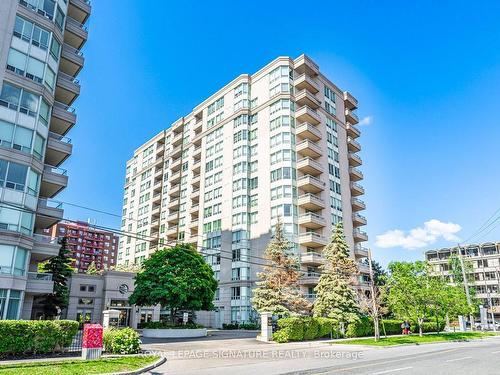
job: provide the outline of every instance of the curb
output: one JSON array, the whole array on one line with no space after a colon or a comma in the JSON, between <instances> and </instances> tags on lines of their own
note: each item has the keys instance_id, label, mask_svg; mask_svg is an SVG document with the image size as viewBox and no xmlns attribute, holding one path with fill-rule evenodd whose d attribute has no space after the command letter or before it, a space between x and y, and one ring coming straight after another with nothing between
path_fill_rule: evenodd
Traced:
<instances>
[{"instance_id":1,"label":"curb","mask_svg":"<svg viewBox=\"0 0 500 375\"><path fill-rule=\"evenodd\" d=\"M157 367L158 367L166 362L166 357L159 357L161 358L152 364L137 370L132 371L128 372L109 373L105 375L138 375L151 370Z\"/></svg>"}]
</instances>

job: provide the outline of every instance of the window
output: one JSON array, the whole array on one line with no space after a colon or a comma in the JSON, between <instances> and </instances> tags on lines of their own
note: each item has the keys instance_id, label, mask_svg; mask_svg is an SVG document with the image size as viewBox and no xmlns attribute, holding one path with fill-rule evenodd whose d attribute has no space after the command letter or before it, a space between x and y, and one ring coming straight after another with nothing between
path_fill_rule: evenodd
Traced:
<instances>
[{"instance_id":1,"label":"window","mask_svg":"<svg viewBox=\"0 0 500 375\"><path fill-rule=\"evenodd\" d=\"M39 96L29 92L23 89L13 86L3 81L2 91L0 95L0 105L4 106L17 111L18 110L22 113L29 115L27 116L35 117L38 111Z\"/></svg>"},{"instance_id":2,"label":"window","mask_svg":"<svg viewBox=\"0 0 500 375\"><path fill-rule=\"evenodd\" d=\"M4 230L20 232L28 235L32 235L33 225L33 214L25 212L15 208L11 208L0 204L0 230Z\"/></svg>"},{"instance_id":3,"label":"window","mask_svg":"<svg viewBox=\"0 0 500 375\"><path fill-rule=\"evenodd\" d=\"M19 16L16 16L15 24L14 29L14 36L19 38L36 46L44 50L48 49L49 42L51 35L51 33L31 22Z\"/></svg>"},{"instance_id":4,"label":"window","mask_svg":"<svg viewBox=\"0 0 500 375\"><path fill-rule=\"evenodd\" d=\"M0 245L0 273L5 274L12 274L18 276L24 276L26 271L27 258L28 250L20 247L8 245Z\"/></svg>"},{"instance_id":5,"label":"window","mask_svg":"<svg viewBox=\"0 0 500 375\"><path fill-rule=\"evenodd\" d=\"M55 62L59 61L59 59L61 48L61 44L54 38L52 38L51 46L50 49L50 53L52 57L57 61Z\"/></svg>"},{"instance_id":6,"label":"window","mask_svg":"<svg viewBox=\"0 0 500 375\"><path fill-rule=\"evenodd\" d=\"M55 18L55 22L58 27L61 31L63 30L64 20L65 16L63 12L60 8L61 7L57 6L57 10Z\"/></svg>"}]
</instances>

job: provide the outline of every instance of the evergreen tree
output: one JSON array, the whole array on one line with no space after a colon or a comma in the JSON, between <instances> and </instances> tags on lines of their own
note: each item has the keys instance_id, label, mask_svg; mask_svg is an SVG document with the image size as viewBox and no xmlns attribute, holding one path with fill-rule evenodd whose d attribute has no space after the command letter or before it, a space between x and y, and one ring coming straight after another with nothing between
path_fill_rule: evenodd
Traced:
<instances>
[{"instance_id":1,"label":"evergreen tree","mask_svg":"<svg viewBox=\"0 0 500 375\"><path fill-rule=\"evenodd\" d=\"M45 296L42 301L46 318L52 319L59 315L61 311L68 306L69 298L69 289L67 285L68 278L72 275L73 271L71 264L71 253L67 246L67 238L65 237L60 240L61 247L58 255L50 259L41 267L43 272L51 273L54 284L53 293Z\"/></svg>"},{"instance_id":2,"label":"evergreen tree","mask_svg":"<svg viewBox=\"0 0 500 375\"><path fill-rule=\"evenodd\" d=\"M277 315L310 314L311 305L303 296L298 285L298 281L300 277L298 259L290 254L291 243L285 238L281 222L279 220L275 227L275 234L264 253L264 257L267 262L263 268L263 272L259 272L257 275L260 280L253 292L252 305L259 312L269 312Z\"/></svg>"},{"instance_id":3,"label":"evergreen tree","mask_svg":"<svg viewBox=\"0 0 500 375\"><path fill-rule=\"evenodd\" d=\"M323 255L325 259L325 263L320 266L322 273L315 288L316 298L313 311L315 316L326 317L334 319L341 328L347 323L350 323L358 319L358 309L356 293L354 287L355 277L358 273L358 269L354 260L350 258L348 245L345 240L342 223L340 221L333 231L330 243L324 248Z\"/></svg>"}]
</instances>

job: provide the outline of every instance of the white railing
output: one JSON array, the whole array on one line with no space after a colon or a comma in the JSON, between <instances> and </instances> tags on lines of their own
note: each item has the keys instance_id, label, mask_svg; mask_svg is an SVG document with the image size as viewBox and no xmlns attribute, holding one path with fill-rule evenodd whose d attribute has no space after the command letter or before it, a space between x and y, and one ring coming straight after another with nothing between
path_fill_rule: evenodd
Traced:
<instances>
[{"instance_id":1,"label":"white railing","mask_svg":"<svg viewBox=\"0 0 500 375\"><path fill-rule=\"evenodd\" d=\"M28 272L28 279L31 280L37 280L48 281L52 281L52 276L54 276L50 273L42 273L32 272Z\"/></svg>"}]
</instances>

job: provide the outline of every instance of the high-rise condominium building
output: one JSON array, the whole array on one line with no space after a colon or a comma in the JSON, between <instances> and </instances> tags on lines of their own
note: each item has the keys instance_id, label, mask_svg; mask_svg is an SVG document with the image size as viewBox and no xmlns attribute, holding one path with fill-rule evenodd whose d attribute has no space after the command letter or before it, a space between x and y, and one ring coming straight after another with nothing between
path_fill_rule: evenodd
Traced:
<instances>
[{"instance_id":1,"label":"high-rise condominium building","mask_svg":"<svg viewBox=\"0 0 500 375\"><path fill-rule=\"evenodd\" d=\"M74 222L62 221L53 226L50 230L51 237L67 237L67 246L72 254L72 266L78 273L85 273L93 262L98 270L107 270L116 266L116 257L119 238L112 232L98 228L85 222Z\"/></svg>"},{"instance_id":2,"label":"high-rise condominium building","mask_svg":"<svg viewBox=\"0 0 500 375\"><path fill-rule=\"evenodd\" d=\"M80 51L87 38L86 22L91 10L88 0L0 0L0 248L0 319L30 319L33 302L39 295L52 292L53 284L50 274L37 273L38 263L58 253L59 247L55 239L42 233L64 216L60 204L50 201L68 184L68 175L60 166L72 152L72 146L66 135L76 121L74 110L70 107L79 94L80 86L76 77L83 66L84 59Z\"/></svg>"},{"instance_id":3,"label":"high-rise condominium building","mask_svg":"<svg viewBox=\"0 0 500 375\"><path fill-rule=\"evenodd\" d=\"M425 257L435 273L443 275L450 282L455 282L449 261L451 256L460 257L464 263L470 263L468 268L465 264L464 268L468 271L470 279L470 288L475 289L475 296L483 305L488 308L489 314L493 313L497 318L500 317L500 243L485 243L481 244L473 244L460 247L447 248L425 251Z\"/></svg>"},{"instance_id":4,"label":"high-rise condominium building","mask_svg":"<svg viewBox=\"0 0 500 375\"><path fill-rule=\"evenodd\" d=\"M340 89L320 72L318 65L304 55L295 59L279 57L252 75L241 75L200 104L189 114L176 122L136 150L133 158L127 162L123 210L122 230L133 234L120 240L117 263L139 263L160 246L182 242L194 244L213 267L220 284L215 303L218 308L207 323L218 326L220 322L243 322L252 318L251 290L256 280L256 273L263 263L263 252L271 237L273 228L279 217L299 257L304 275L301 284L304 294L312 298L319 275L318 266L322 263L321 250L329 240L333 224L343 220L347 240L354 256L358 260L367 256L367 251L361 245L368 237L361 229L367 220L358 213L366 207L360 198L365 192L358 182L364 178L358 167L363 163L358 155L361 147L356 139L360 134L356 112L357 100L350 94Z\"/></svg>"}]
</instances>

